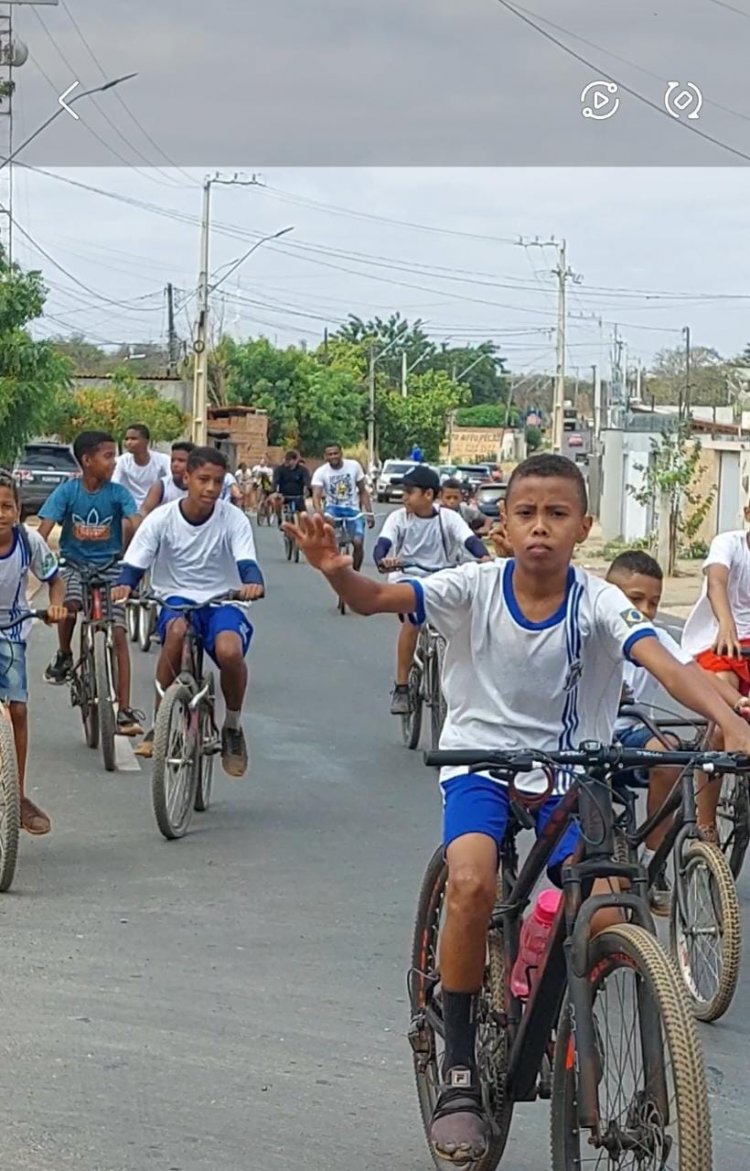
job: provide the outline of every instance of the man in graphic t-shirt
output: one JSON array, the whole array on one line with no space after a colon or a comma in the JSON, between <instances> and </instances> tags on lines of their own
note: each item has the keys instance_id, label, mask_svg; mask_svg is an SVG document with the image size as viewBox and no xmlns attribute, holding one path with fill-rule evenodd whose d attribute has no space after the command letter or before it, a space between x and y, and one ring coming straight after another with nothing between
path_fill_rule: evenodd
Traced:
<instances>
[{"instance_id":1,"label":"man in graphic t-shirt","mask_svg":"<svg viewBox=\"0 0 750 1171\"><path fill-rule=\"evenodd\" d=\"M365 513L369 529L374 526L371 500L362 466L355 460L345 459L340 444L334 443L327 446L324 453L326 462L317 469L312 478L313 502L315 510L336 518L348 519L347 529L352 538L353 552L353 569L360 570L364 555L364 519L360 514Z\"/></svg>"}]
</instances>

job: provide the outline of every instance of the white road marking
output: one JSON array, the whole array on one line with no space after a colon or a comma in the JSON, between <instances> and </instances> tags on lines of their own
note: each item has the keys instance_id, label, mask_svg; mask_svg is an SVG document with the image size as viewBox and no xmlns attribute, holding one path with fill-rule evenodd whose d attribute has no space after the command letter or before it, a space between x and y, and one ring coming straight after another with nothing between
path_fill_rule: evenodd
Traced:
<instances>
[{"instance_id":1,"label":"white road marking","mask_svg":"<svg viewBox=\"0 0 750 1171\"><path fill-rule=\"evenodd\" d=\"M115 739L115 761L117 771L141 771L139 759L135 756L130 737L117 736Z\"/></svg>"}]
</instances>

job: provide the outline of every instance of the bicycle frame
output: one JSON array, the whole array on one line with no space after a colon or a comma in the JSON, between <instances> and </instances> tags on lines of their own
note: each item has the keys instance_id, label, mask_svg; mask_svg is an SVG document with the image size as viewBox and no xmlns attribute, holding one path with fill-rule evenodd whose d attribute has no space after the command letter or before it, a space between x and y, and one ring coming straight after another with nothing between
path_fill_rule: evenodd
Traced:
<instances>
[{"instance_id":1,"label":"bicycle frame","mask_svg":"<svg viewBox=\"0 0 750 1171\"><path fill-rule=\"evenodd\" d=\"M88 578L82 575L81 581L82 589L81 632L80 640L81 656L72 669L73 675L78 675L82 667L85 654L92 654L94 647L94 635L99 630L104 630L106 637L106 644L110 659L114 652L114 620L113 605L111 597L112 585L92 573ZM110 688L110 702L116 702L116 683L113 675L107 680Z\"/></svg>"}]
</instances>

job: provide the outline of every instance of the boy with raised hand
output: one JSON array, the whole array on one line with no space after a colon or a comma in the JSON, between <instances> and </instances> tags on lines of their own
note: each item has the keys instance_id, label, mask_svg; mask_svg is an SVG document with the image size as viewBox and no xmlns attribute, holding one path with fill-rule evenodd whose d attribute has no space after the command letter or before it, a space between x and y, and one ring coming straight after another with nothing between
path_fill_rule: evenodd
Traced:
<instances>
[{"instance_id":1,"label":"boy with raised hand","mask_svg":"<svg viewBox=\"0 0 750 1171\"><path fill-rule=\"evenodd\" d=\"M195 447L189 454L185 478L186 496L156 509L145 518L127 552L115 598L126 602L146 571L150 569L152 590L163 602L158 625L162 648L155 676L164 691L179 674L187 619L169 604L201 603L203 607L191 615L192 627L199 632L206 652L219 667L221 687L227 707L222 736L222 761L225 772L232 777L242 776L248 768L248 752L240 720L247 683L246 657L253 631L243 606L233 601L210 607L209 600L228 591L238 591L240 603L264 596L263 577L257 563L252 528L242 511L220 498L227 466L226 457L214 447ZM150 731L138 755L151 755L153 738Z\"/></svg>"},{"instance_id":2,"label":"boy with raised hand","mask_svg":"<svg viewBox=\"0 0 750 1171\"><path fill-rule=\"evenodd\" d=\"M678 701L720 724L728 750L750 751L750 729L706 683L697 665L678 662L659 642L654 628L617 588L570 564L573 551L590 530L585 483L575 463L559 455L541 454L521 462L510 478L506 501L506 524L514 558L462 565L425 579L386 584L355 574L322 517L303 518L285 528L346 603L359 613L413 613L418 621L429 620L447 641L443 686L448 711L440 748L512 750L527 747L550 751L577 747L583 741L611 742L622 689L623 663L627 657L649 670ZM487 929L495 900L498 849L508 823L508 788L487 776L447 767L441 774L444 814L443 836L449 873L440 961L445 1032L443 1079L429 1138L438 1157L460 1162L481 1158L488 1148L489 1127L482 1105L475 1058L476 999L484 977ZM561 866L573 855L580 835L572 823L550 861L552 879L559 883ZM560 796L552 796L538 811L538 828L545 826ZM540 788L532 779L518 778L522 788Z\"/></svg>"},{"instance_id":3,"label":"boy with raised hand","mask_svg":"<svg viewBox=\"0 0 750 1171\"><path fill-rule=\"evenodd\" d=\"M422 463L403 477L404 506L389 513L374 549L375 564L383 571L392 571L391 581L405 576L423 577L426 571L446 568L457 565L465 551L478 560L489 560L487 549L458 512L448 508L435 506L440 491L440 481L437 472ZM419 625L402 621L397 644L397 670L390 711L394 715L408 715L411 708L408 679L419 634ZM399 571L400 564L413 562L426 568L407 568L402 575Z\"/></svg>"},{"instance_id":4,"label":"boy with raised hand","mask_svg":"<svg viewBox=\"0 0 750 1171\"><path fill-rule=\"evenodd\" d=\"M73 450L82 472L81 476L59 485L40 509L39 535L46 541L56 524L61 525L60 550L66 560L94 565L104 565L122 555L136 527L137 507L131 493L121 484L112 482L117 452L115 439L104 431L83 431L74 439ZM83 588L80 572L71 564L63 567L62 573L66 584L66 604L72 614L58 625L59 651L43 673L46 682L63 685L68 679L73 665L72 641L77 611L82 610ZM117 687L118 709L116 728L119 735L134 736L142 733L138 716L130 706L131 672L124 607L115 605L113 612L115 624L114 639L117 668ZM114 584L120 575L116 564L104 572L104 578Z\"/></svg>"}]
</instances>

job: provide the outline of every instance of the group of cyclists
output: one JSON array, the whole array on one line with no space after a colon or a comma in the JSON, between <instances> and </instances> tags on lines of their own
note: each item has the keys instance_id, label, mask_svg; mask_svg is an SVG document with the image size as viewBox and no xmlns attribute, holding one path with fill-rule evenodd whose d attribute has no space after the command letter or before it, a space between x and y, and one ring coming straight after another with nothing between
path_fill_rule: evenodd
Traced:
<instances>
[{"instance_id":1,"label":"group of cyclists","mask_svg":"<svg viewBox=\"0 0 750 1171\"><path fill-rule=\"evenodd\" d=\"M661 600L662 571L649 555L631 551L614 560L605 582L574 565L574 552L590 532L586 485L576 464L557 454L534 455L517 466L509 479L502 521L489 531L483 516L466 515L461 490L421 462L404 476L402 506L387 515L372 551L378 575L362 573L366 527L376 524L364 468L332 442L312 476L297 451L288 451L277 468L229 473L226 457L214 448L178 441L168 457L151 449L146 426L129 426L120 457L114 437L102 431L81 432L72 446L82 474L57 487L42 508L37 532L21 526L17 488L11 476L0 472L0 620L22 613L30 571L49 588L48 621L58 624L59 648L44 674L48 684L64 684L72 672L72 632L82 603L81 564L121 562L107 571L116 622L118 733L140 736L143 716L132 708L124 609L150 574L150 588L160 601L156 705L178 670L186 622L179 605L201 604L191 619L218 670L226 711L220 739L223 767L230 777L242 777L250 761L241 721L247 686L246 658L253 632L247 606L266 592L246 509L264 493L285 531L353 612L395 614L400 620L391 713L403 716L409 709L408 675L420 626L429 621L446 643L442 683L447 710L440 748L455 750L571 749L586 741L644 747L656 753L663 748L637 720L617 720L624 687L645 703L658 683L676 700L711 723L714 747L750 754L750 669L742 649L750 646L750 550L747 531L717 536L706 562L704 592L687 624L682 648L653 623ZM460 1164L482 1159L491 1136L476 1060L477 1000L485 972L486 928L496 899L498 856L512 810L506 782L489 773L455 765L442 768L443 842L449 875L439 955L445 1048L440 1088L428 1136L437 1157ZM21 786L27 745L25 646L29 623L17 623L0 640L0 696L9 706L16 736ZM560 773L546 797L533 774L516 784L532 798L538 834L554 815L571 777ZM716 842L717 781L704 778L698 797L700 832L708 843ZM573 821L561 836L547 872L554 885L580 846L580 831ZM649 808L656 808L676 782L673 767L651 769ZM26 798L22 787L22 826L33 835L50 832L50 817ZM657 914L669 907L670 891L664 874L650 895ZM592 931L604 930L618 914L604 909L593 918ZM333 520L344 527L353 553L343 553ZM60 525L59 557L48 544L54 525ZM149 757L154 732L148 731L138 751ZM210 600L231 589L235 600L209 605ZM647 851L658 849L661 830L648 838Z\"/></svg>"}]
</instances>

